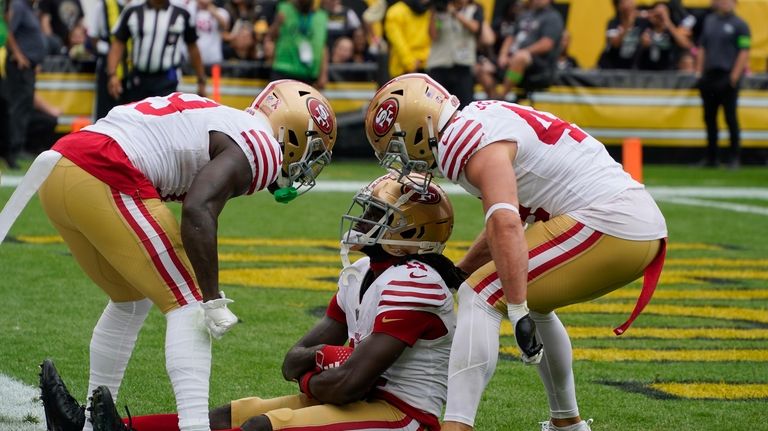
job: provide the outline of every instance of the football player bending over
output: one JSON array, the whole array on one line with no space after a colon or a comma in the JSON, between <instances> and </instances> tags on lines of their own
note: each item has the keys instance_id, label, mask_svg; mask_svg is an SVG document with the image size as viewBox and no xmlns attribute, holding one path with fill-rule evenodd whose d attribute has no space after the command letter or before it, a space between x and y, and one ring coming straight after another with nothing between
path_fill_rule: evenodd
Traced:
<instances>
[{"instance_id":1,"label":"football player bending over","mask_svg":"<svg viewBox=\"0 0 768 431\"><path fill-rule=\"evenodd\" d=\"M175 93L113 108L107 116L78 132L67 135L36 159L0 216L0 240L37 186L44 210L86 274L109 296L109 301L93 331L90 346L89 392L103 385L116 397L140 330L153 304L166 316L165 364L177 401L180 428L185 431L207 431L212 337L219 338L239 321L227 305L233 302L219 291L217 244L218 217L229 199L269 188L278 200L285 201L310 188L330 156L336 137L336 122L327 100L315 89L298 81L286 80L271 82L245 111L225 106L193 94ZM91 430L84 408L73 408L65 415L47 414L49 430ZM45 362L41 374L44 399L60 401L52 364ZM163 201L182 201L180 223Z\"/></svg>"},{"instance_id":2,"label":"football player bending over","mask_svg":"<svg viewBox=\"0 0 768 431\"><path fill-rule=\"evenodd\" d=\"M510 318L523 361L537 366L549 398L550 419L542 423L542 430L588 431L590 422L581 419L576 400L570 339L554 310L567 305L587 301L606 294L644 275L643 291L629 320L614 331L622 334L651 298L663 264L667 231L664 217L643 185L632 179L609 155L603 144L577 127L550 114L519 105L495 100L473 102L458 112L458 100L436 82L423 74L406 74L392 80L377 91L366 113L366 134L383 166L399 170L400 180L423 190L430 176L412 176L412 172L438 172L482 200L486 226L458 266L471 275L458 291L459 308L456 334L451 352L448 394L443 430L471 430L482 393L494 372L498 356L500 324L504 316Z\"/></svg>"},{"instance_id":3,"label":"football player bending over","mask_svg":"<svg viewBox=\"0 0 768 431\"><path fill-rule=\"evenodd\" d=\"M297 381L302 393L273 399L244 398L210 411L210 428L249 431L292 429L371 430L439 430L438 419L446 399L449 352L455 323L451 288L463 282L463 274L441 253L452 231L453 215L451 204L441 189L432 183L424 195L397 182L397 176L384 175L357 192L349 212L342 219L342 258L346 265L339 278L337 292L330 301L325 315L286 355L282 369L285 379ZM120 419L107 388L98 388L93 392L91 417L96 431L164 431L177 429L175 414L136 417L125 421ZM361 250L366 256L350 265L347 253L351 250ZM358 205L362 207L358 216L352 215Z\"/></svg>"}]
</instances>

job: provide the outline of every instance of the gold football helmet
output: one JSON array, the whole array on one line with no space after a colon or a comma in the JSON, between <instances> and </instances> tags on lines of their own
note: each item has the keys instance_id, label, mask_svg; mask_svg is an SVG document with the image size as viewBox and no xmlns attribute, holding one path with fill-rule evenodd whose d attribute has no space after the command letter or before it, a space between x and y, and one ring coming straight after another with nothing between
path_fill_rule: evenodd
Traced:
<instances>
[{"instance_id":1,"label":"gold football helmet","mask_svg":"<svg viewBox=\"0 0 768 431\"><path fill-rule=\"evenodd\" d=\"M399 180L412 185L420 192L426 191L431 175L425 175L419 178L426 183L416 183L414 178L409 178L410 172L425 173L430 172L436 168L435 149L439 140L439 134L459 107L460 103L457 97L450 94L445 88L425 74L411 73L394 78L379 89L368 106L365 121L366 136L382 166L395 171L400 175Z\"/></svg>"},{"instance_id":2,"label":"gold football helmet","mask_svg":"<svg viewBox=\"0 0 768 431\"><path fill-rule=\"evenodd\" d=\"M380 244L385 251L394 256L402 256L410 254L441 253L452 232L453 222L453 208L444 191L436 184L429 184L426 193L419 193L412 187L398 182L398 174L391 172L366 185L354 196L352 204L346 215L342 215L341 230L341 245L349 250L359 250L365 246ZM358 204L362 209L360 216L351 215Z\"/></svg>"},{"instance_id":3,"label":"gold football helmet","mask_svg":"<svg viewBox=\"0 0 768 431\"><path fill-rule=\"evenodd\" d=\"M275 137L281 146L283 154L282 170L276 182L269 188L279 202L287 202L311 189L315 184L316 177L331 160L332 149L337 137L337 124L335 115L327 99L316 89L304 83L293 80L278 80L267 85L246 110L253 115L258 112L264 115L270 123Z\"/></svg>"}]
</instances>

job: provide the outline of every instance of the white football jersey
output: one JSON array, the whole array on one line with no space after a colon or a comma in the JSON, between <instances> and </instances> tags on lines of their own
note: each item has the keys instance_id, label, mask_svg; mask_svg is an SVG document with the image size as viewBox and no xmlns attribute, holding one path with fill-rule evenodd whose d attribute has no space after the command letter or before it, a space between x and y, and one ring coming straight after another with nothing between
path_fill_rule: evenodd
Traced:
<instances>
[{"instance_id":1,"label":"white football jersey","mask_svg":"<svg viewBox=\"0 0 768 431\"><path fill-rule=\"evenodd\" d=\"M663 216L644 186L630 177L608 153L603 144L576 126L545 112L537 111L529 107L501 101L480 101L472 103L460 111L454 121L447 126L438 145L438 168L447 179L459 184L471 194L480 197L480 192L467 181L464 168L470 157L485 146L500 141L513 141L517 143L517 154L512 162L516 176L521 217L524 221L547 220L552 217L566 214L592 228L611 235L630 240L649 240L667 237L666 225Z\"/></svg>"},{"instance_id":2,"label":"white football jersey","mask_svg":"<svg viewBox=\"0 0 768 431\"><path fill-rule=\"evenodd\" d=\"M83 130L107 135L117 142L133 165L147 177L163 198L175 199L186 194L198 172L209 160L209 131L216 131L224 133L237 143L250 162L253 178L248 194L263 189L276 179L282 164L282 153L279 145L273 136L271 126L266 118L260 115L251 115L244 111L221 105L209 99L192 94L173 93L164 97L151 97L138 102L119 106L112 109L108 115Z\"/></svg>"},{"instance_id":3,"label":"white football jersey","mask_svg":"<svg viewBox=\"0 0 768 431\"><path fill-rule=\"evenodd\" d=\"M452 294L436 270L418 261L411 261L406 264L390 267L375 280L365 292L361 300L360 295L363 279L369 268L369 258L365 257L352 264L358 271L351 271L359 276L341 277L336 301L345 314L350 341L357 346L373 333L377 318L384 326L388 321L385 313L394 312L413 311L431 313L442 321L446 332L434 339L420 338L399 357L382 375L383 380L375 386L414 407L440 418L447 394L447 379L449 355L456 322ZM390 321L399 325L409 324L398 320L414 319L413 315L404 314L390 315Z\"/></svg>"}]
</instances>

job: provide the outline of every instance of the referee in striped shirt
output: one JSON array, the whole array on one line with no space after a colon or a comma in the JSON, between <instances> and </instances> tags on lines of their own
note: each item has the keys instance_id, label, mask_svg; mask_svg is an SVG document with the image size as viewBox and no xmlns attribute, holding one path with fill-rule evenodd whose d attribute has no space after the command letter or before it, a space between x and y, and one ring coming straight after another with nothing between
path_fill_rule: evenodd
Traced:
<instances>
[{"instance_id":1,"label":"referee in striped shirt","mask_svg":"<svg viewBox=\"0 0 768 431\"><path fill-rule=\"evenodd\" d=\"M173 4L168 0L139 0L128 5L121 13L119 19L112 32L114 37L107 59L108 88L110 95L124 103L135 101L152 96L163 96L176 91L178 84L178 70L182 61L182 43L186 43L190 59L197 75L198 94L205 95L206 78L199 50L196 44L197 34L189 12L183 7ZM126 89L116 73L117 66L125 51L128 39L132 40L131 58L132 68L125 82Z\"/></svg>"}]
</instances>

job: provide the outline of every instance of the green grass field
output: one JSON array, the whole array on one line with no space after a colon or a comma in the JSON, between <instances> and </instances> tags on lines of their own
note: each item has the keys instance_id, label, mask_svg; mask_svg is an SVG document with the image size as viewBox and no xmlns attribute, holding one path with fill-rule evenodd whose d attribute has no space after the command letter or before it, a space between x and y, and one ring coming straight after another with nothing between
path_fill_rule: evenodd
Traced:
<instances>
[{"instance_id":1,"label":"green grass field","mask_svg":"<svg viewBox=\"0 0 768 431\"><path fill-rule=\"evenodd\" d=\"M625 320L640 288L637 282L597 301L565 308L559 312L573 339L577 389L582 415L595 418L594 430L766 430L765 408L768 398L768 183L767 168L746 168L739 171L713 170L675 166L648 166L644 178L649 186L730 188L763 187L753 195L698 197L693 204L663 198L658 202L668 221L670 240L668 259L656 297L630 330L619 338L610 329ZM336 247L340 216L349 206L351 193L313 192L288 205L275 204L266 193L231 201L220 220L221 278L227 295L236 301L231 307L244 322L221 340L214 342L211 405L250 395L266 397L294 393L297 385L282 380L279 368L285 351L313 324L334 292L333 278L340 268ZM83 275L33 199L0 248L0 334L0 373L36 386L38 365L45 357L53 358L70 389L83 402L87 385L89 334L108 298ZM484 396L476 425L478 430L538 430L537 422L548 417L547 400L535 369L521 365L511 354L503 354L494 378ZM165 324L162 315L153 309L141 333L120 392L119 404L128 404L133 415L174 410L174 400L165 372L163 350ZM449 256L458 258L483 223L479 201L466 195L452 195L456 216L454 235L449 245ZM383 173L373 164L334 162L320 179L367 181ZM13 189L0 188L0 206L8 199ZM0 410L0 430L13 429ZM513 346L506 326L501 348ZM736 212L732 207L739 205L751 212Z\"/></svg>"}]
</instances>

